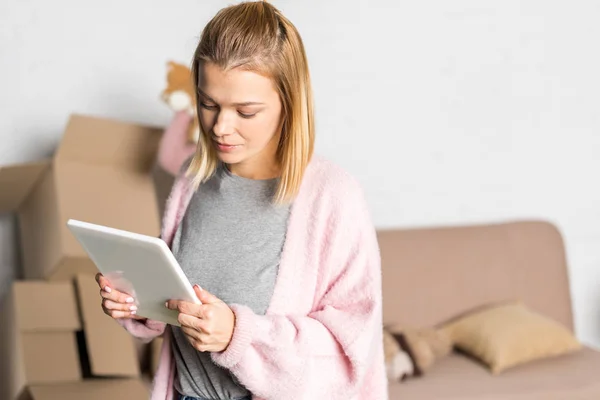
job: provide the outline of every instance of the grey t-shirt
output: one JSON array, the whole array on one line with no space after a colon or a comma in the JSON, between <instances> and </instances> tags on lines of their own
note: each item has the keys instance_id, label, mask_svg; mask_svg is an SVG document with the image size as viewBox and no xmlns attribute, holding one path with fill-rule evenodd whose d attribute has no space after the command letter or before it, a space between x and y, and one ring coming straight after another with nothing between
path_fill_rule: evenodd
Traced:
<instances>
[{"instance_id":1,"label":"grey t-shirt","mask_svg":"<svg viewBox=\"0 0 600 400\"><path fill-rule=\"evenodd\" d=\"M221 165L213 177L202 185L192 198L173 240L172 249L185 274L192 284L197 284L228 304L240 304L248 306L257 314L265 314L272 296L285 237L290 207L273 204L272 198L279 180L253 180L234 175ZM179 327L173 327L173 349L177 370L174 387L183 395L212 399L239 399L251 394L229 372L213 363L210 354L194 350Z\"/></svg>"}]
</instances>

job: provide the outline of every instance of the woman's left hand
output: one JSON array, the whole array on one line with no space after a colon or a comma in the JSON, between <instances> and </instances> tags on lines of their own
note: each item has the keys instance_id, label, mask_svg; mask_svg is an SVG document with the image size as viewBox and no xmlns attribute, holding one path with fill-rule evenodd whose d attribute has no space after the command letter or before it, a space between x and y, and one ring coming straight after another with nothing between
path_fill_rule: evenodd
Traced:
<instances>
[{"instance_id":1,"label":"woman's left hand","mask_svg":"<svg viewBox=\"0 0 600 400\"><path fill-rule=\"evenodd\" d=\"M233 335L235 323L235 315L229 306L224 302L205 290L201 289L198 285L194 285L194 289L198 298L202 304L196 304L179 300L168 300L165 306L170 309L179 311L178 321L181 325L181 328L189 341L196 350L203 352L220 352L225 350L229 344Z\"/></svg>"}]
</instances>

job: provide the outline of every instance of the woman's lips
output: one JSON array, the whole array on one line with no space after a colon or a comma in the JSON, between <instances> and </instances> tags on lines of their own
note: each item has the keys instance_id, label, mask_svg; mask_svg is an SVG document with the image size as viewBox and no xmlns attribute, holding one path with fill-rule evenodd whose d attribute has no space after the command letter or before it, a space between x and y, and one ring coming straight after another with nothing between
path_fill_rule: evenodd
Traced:
<instances>
[{"instance_id":1,"label":"woman's lips","mask_svg":"<svg viewBox=\"0 0 600 400\"><path fill-rule=\"evenodd\" d=\"M224 144L217 142L215 142L217 147L219 151L224 152L230 152L238 148L241 145L236 145Z\"/></svg>"}]
</instances>

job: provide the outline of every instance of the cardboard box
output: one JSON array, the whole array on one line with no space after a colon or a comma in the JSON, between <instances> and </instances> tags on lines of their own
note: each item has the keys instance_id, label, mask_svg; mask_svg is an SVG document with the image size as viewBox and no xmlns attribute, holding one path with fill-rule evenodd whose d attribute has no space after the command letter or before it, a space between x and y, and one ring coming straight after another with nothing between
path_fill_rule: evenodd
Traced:
<instances>
[{"instance_id":1,"label":"cardboard box","mask_svg":"<svg viewBox=\"0 0 600 400\"><path fill-rule=\"evenodd\" d=\"M77 275L76 284L83 325L83 332L85 339L85 348L87 353L84 362L89 361L89 365L85 367L91 376L102 377L140 377L140 363L136 346L136 340L123 328L115 321L104 313L101 307L101 297L99 293L99 287L92 275Z\"/></svg>"},{"instance_id":2,"label":"cardboard box","mask_svg":"<svg viewBox=\"0 0 600 400\"><path fill-rule=\"evenodd\" d=\"M140 379L111 379L109 380L89 380L78 382L62 384L44 385L34 385L29 388L21 400L95 400L148 400L150 393L146 385Z\"/></svg>"},{"instance_id":3,"label":"cardboard box","mask_svg":"<svg viewBox=\"0 0 600 400\"><path fill-rule=\"evenodd\" d=\"M103 313L98 287L92 275L84 274L77 276L74 286L72 282L19 281L14 283L9 296L2 304L0 327L0 399L17 399L27 386L43 384L73 382L96 377L109 378L138 378L142 376L136 340L111 318Z\"/></svg>"},{"instance_id":4,"label":"cardboard box","mask_svg":"<svg viewBox=\"0 0 600 400\"><path fill-rule=\"evenodd\" d=\"M69 280L79 273L96 273L96 268L66 226L67 219L73 218L154 236L158 236L160 231L159 208L157 202L153 175L157 150L163 129L118 121L74 114L69 120L58 150L52 159L27 164L0 167L0 213L17 212L18 216L24 277L31 279Z\"/></svg>"},{"instance_id":5,"label":"cardboard box","mask_svg":"<svg viewBox=\"0 0 600 400\"><path fill-rule=\"evenodd\" d=\"M0 328L0 360L2 373L0 377L0 399L16 399L22 392L26 385L77 381L81 379L81 373L76 334L81 328L73 286L69 283L23 282L15 282L9 294L2 304Z\"/></svg>"}]
</instances>

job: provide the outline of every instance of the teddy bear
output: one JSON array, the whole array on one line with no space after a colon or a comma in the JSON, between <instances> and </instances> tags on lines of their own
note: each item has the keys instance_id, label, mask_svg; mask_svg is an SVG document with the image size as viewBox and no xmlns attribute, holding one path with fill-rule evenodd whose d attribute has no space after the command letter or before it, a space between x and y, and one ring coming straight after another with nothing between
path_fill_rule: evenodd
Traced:
<instances>
[{"instance_id":1,"label":"teddy bear","mask_svg":"<svg viewBox=\"0 0 600 400\"><path fill-rule=\"evenodd\" d=\"M158 164L165 172L174 177L178 174L183 164L195 151L199 135L199 127L195 104L195 97L192 90L193 86L189 69L184 65L169 61L167 65L167 84L161 95L162 100L175 112L160 141L157 156Z\"/></svg>"},{"instance_id":2,"label":"teddy bear","mask_svg":"<svg viewBox=\"0 0 600 400\"><path fill-rule=\"evenodd\" d=\"M193 80L191 74L191 70L185 65L171 61L167 61L167 73L166 86L161 94L161 98L175 113L186 111L192 118L191 124L188 129L187 138L190 143L197 143L199 136L199 125L197 115L196 99Z\"/></svg>"},{"instance_id":3,"label":"teddy bear","mask_svg":"<svg viewBox=\"0 0 600 400\"><path fill-rule=\"evenodd\" d=\"M198 120L196 116L195 99L193 95L193 85L190 75L190 70L184 65L169 61L167 65L167 84L160 97L174 112L173 116L164 131L159 142L155 164L152 172L159 213L162 217L165 204L170 192L176 176L180 173L185 161L189 159L196 150L199 131Z\"/></svg>"}]
</instances>

